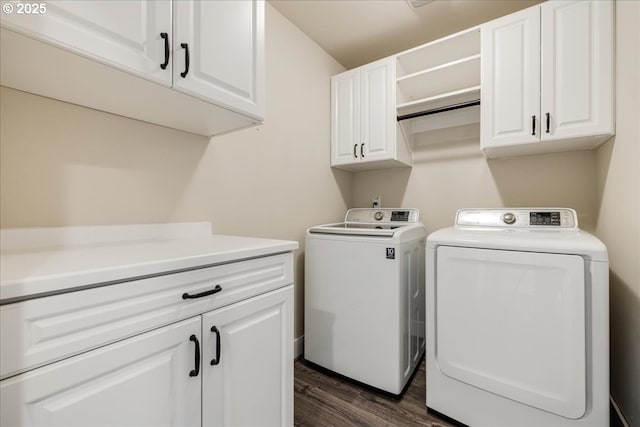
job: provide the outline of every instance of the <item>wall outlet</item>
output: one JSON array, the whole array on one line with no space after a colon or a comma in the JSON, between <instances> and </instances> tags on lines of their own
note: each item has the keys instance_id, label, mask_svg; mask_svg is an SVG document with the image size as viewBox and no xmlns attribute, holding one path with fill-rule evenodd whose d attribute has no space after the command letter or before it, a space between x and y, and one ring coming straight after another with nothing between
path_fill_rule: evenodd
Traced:
<instances>
[{"instance_id":1,"label":"wall outlet","mask_svg":"<svg viewBox=\"0 0 640 427\"><path fill-rule=\"evenodd\" d=\"M381 208L381 198L378 196L373 196L372 203L372 207L375 208Z\"/></svg>"}]
</instances>

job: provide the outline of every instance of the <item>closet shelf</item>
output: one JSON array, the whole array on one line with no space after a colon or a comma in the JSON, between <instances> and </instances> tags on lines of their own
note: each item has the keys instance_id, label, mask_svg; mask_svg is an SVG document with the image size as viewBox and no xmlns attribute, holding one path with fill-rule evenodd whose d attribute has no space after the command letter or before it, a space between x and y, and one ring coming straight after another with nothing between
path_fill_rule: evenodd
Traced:
<instances>
[{"instance_id":1,"label":"closet shelf","mask_svg":"<svg viewBox=\"0 0 640 427\"><path fill-rule=\"evenodd\" d=\"M480 52L480 27L474 27L402 52L396 56L398 63L397 76L400 77L408 75L438 66L440 64L448 63L458 59L474 55Z\"/></svg>"},{"instance_id":2,"label":"closet shelf","mask_svg":"<svg viewBox=\"0 0 640 427\"><path fill-rule=\"evenodd\" d=\"M416 113L422 111L435 109L471 101L480 98L480 85L470 87L450 92L397 105L397 112L398 116Z\"/></svg>"},{"instance_id":3,"label":"closet shelf","mask_svg":"<svg viewBox=\"0 0 640 427\"><path fill-rule=\"evenodd\" d=\"M462 89L480 85L480 54L470 56L454 61L397 79L397 89L398 103L402 104L418 99L423 99L438 96Z\"/></svg>"}]
</instances>

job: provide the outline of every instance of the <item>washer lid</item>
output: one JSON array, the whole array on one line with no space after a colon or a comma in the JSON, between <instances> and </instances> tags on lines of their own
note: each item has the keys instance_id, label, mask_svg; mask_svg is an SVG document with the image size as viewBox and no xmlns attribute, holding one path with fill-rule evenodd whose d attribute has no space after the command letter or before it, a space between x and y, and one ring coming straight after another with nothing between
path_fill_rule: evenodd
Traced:
<instances>
[{"instance_id":1,"label":"washer lid","mask_svg":"<svg viewBox=\"0 0 640 427\"><path fill-rule=\"evenodd\" d=\"M350 223L345 222L339 223L322 225L309 228L308 232L312 234L326 234L349 235L364 236L387 237L393 237L397 230L402 227L406 227L406 225L383 224L367 223Z\"/></svg>"}]
</instances>

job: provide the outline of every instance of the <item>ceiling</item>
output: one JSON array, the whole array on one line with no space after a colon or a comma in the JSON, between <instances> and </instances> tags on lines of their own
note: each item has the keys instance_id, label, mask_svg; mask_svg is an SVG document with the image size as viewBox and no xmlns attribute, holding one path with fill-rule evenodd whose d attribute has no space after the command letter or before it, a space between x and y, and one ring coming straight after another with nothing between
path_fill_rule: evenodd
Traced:
<instances>
[{"instance_id":1,"label":"ceiling","mask_svg":"<svg viewBox=\"0 0 640 427\"><path fill-rule=\"evenodd\" d=\"M405 50L530 6L541 2L541 0L436 0L418 8L412 8L405 0L269 0L270 4L345 67L350 69Z\"/></svg>"}]
</instances>

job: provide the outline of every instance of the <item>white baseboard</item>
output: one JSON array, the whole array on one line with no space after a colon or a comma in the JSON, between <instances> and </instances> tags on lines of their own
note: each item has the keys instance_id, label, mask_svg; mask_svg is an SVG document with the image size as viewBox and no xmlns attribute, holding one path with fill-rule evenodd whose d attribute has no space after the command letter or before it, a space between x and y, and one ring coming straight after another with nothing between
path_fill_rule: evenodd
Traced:
<instances>
[{"instance_id":1,"label":"white baseboard","mask_svg":"<svg viewBox=\"0 0 640 427\"><path fill-rule=\"evenodd\" d=\"M294 339L294 359L297 359L303 355L304 347L304 334L299 337Z\"/></svg>"},{"instance_id":2,"label":"white baseboard","mask_svg":"<svg viewBox=\"0 0 640 427\"><path fill-rule=\"evenodd\" d=\"M630 425L624 416L619 407L612 396L610 394L610 401L616 413L617 417L620 421L624 427L630 427Z\"/></svg>"}]
</instances>

